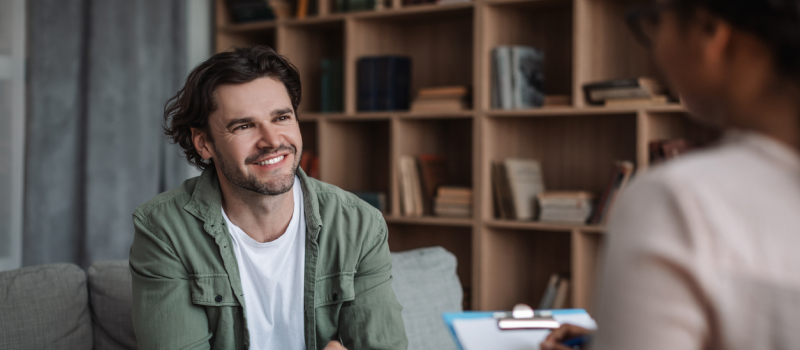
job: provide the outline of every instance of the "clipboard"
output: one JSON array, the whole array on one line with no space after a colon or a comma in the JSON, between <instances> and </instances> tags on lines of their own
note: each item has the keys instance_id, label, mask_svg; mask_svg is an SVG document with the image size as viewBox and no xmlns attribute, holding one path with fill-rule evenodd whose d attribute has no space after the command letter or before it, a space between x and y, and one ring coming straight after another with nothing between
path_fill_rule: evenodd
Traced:
<instances>
[{"instance_id":1,"label":"clipboard","mask_svg":"<svg viewBox=\"0 0 800 350\"><path fill-rule=\"evenodd\" d=\"M488 348L494 348L503 343L524 344L529 347L538 348L538 344L550 333L551 329L543 328L519 328L512 330L501 330L498 324L501 319L513 317L513 312L497 312L467 311L461 312L444 313L442 317L456 345L459 350L468 350L472 348L487 348L471 343L478 339L494 345ZM556 310L533 310L535 316L550 316L560 324L574 324L589 329L596 329L597 325L584 309L558 309ZM458 334L457 330L459 326L471 326L469 334Z\"/></svg>"}]
</instances>

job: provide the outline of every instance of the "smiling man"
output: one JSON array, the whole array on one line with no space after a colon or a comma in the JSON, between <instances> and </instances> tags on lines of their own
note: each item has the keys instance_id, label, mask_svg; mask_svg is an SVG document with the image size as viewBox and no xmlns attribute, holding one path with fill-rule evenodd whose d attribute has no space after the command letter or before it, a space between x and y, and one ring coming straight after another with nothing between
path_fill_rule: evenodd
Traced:
<instances>
[{"instance_id":1,"label":"smiling man","mask_svg":"<svg viewBox=\"0 0 800 350\"><path fill-rule=\"evenodd\" d=\"M144 349L339 349L343 345L351 349L406 349L407 343L400 307L391 286L391 261L387 241L388 233L382 214L350 193L306 176L299 166L303 145L296 112L301 99L300 74L286 59L263 45L217 54L191 71L183 89L169 102L165 112L165 132L182 147L189 162L203 170L202 175L185 181L179 188L160 194L134 211L135 238L130 255L130 267L133 278L133 320L138 346Z\"/></svg>"}]
</instances>

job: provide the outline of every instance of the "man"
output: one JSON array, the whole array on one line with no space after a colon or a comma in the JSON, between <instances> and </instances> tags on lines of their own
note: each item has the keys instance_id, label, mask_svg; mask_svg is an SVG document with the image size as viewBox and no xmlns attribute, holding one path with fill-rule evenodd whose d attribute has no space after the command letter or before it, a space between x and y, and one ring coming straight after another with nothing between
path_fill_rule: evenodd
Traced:
<instances>
[{"instance_id":1,"label":"man","mask_svg":"<svg viewBox=\"0 0 800 350\"><path fill-rule=\"evenodd\" d=\"M267 46L256 46L217 54L191 71L183 89L170 101L165 111L165 133L183 148L189 162L203 170L202 175L185 181L179 188L160 194L134 211L135 238L130 255L130 267L133 278L133 324L140 349L210 348L215 349L298 349L341 348L340 340L349 349L406 349L407 343L400 307L393 292L387 228L381 213L351 194L306 176L298 166L303 146L296 113L301 97L300 77L294 66Z\"/></svg>"}]
</instances>

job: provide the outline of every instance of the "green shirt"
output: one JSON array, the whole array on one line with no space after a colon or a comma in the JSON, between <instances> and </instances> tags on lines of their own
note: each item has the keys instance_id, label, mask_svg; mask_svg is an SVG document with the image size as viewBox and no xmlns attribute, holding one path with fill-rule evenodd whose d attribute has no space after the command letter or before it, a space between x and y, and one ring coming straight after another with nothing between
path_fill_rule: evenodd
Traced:
<instances>
[{"instance_id":1,"label":"green shirt","mask_svg":"<svg viewBox=\"0 0 800 350\"><path fill-rule=\"evenodd\" d=\"M133 280L133 323L139 349L249 349L249 333L245 314L245 304L238 267L230 236L221 213L222 196L215 169L207 169L198 177L187 180L178 188L161 194L137 208L133 214L135 234L130 254L130 268ZM304 286L304 335L307 349L321 349L331 340L340 340L347 349L407 349L407 340L400 307L393 290L387 227L380 212L350 193L308 177L298 168L298 176L301 182L306 223L306 236Z\"/></svg>"}]
</instances>

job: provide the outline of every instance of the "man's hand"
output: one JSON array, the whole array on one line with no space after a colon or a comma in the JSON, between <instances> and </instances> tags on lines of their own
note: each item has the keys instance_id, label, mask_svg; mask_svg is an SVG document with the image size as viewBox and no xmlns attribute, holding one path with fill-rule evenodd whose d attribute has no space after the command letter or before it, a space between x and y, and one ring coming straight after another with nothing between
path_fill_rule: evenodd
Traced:
<instances>
[{"instance_id":1,"label":"man's hand","mask_svg":"<svg viewBox=\"0 0 800 350\"><path fill-rule=\"evenodd\" d=\"M540 345L541 350L570 350L570 348L561 344L562 341L581 336L593 333L590 330L570 324L565 324L560 327L549 334L548 336Z\"/></svg>"},{"instance_id":2,"label":"man's hand","mask_svg":"<svg viewBox=\"0 0 800 350\"><path fill-rule=\"evenodd\" d=\"M330 341L323 350L347 350L340 342L336 341Z\"/></svg>"}]
</instances>

